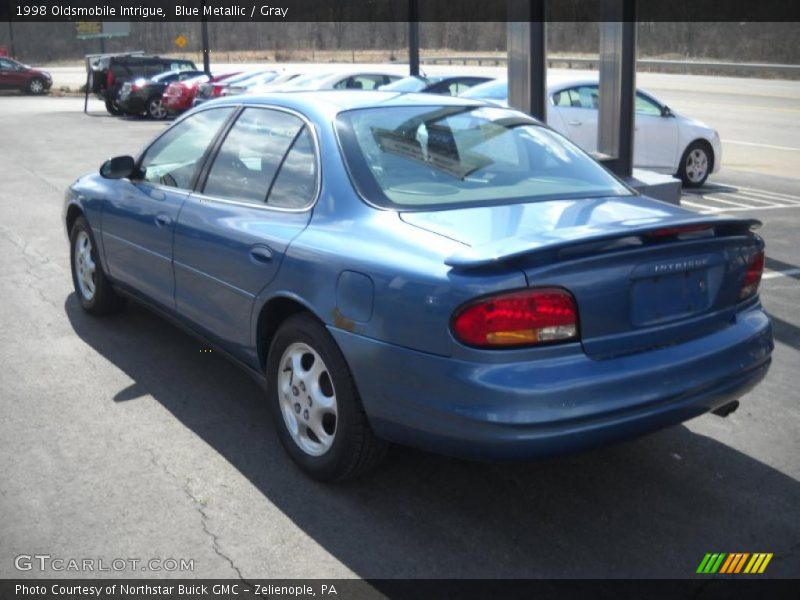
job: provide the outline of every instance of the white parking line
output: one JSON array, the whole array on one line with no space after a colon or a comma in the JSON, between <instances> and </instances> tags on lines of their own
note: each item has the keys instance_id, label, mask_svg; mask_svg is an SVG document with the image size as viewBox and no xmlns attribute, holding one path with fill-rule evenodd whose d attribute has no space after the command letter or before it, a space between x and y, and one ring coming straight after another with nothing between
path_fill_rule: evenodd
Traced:
<instances>
[{"instance_id":1,"label":"white parking line","mask_svg":"<svg viewBox=\"0 0 800 600\"><path fill-rule=\"evenodd\" d=\"M706 189L701 193L688 193L683 195L681 202L687 207L706 213L753 211L769 210L783 208L800 208L800 196L766 190L745 187L719 182L720 187L713 187Z\"/></svg>"},{"instance_id":2,"label":"white parking line","mask_svg":"<svg viewBox=\"0 0 800 600\"><path fill-rule=\"evenodd\" d=\"M762 279L772 279L780 277L790 276L800 274L800 268L793 268L782 271L767 271L762 275Z\"/></svg>"},{"instance_id":3,"label":"white parking line","mask_svg":"<svg viewBox=\"0 0 800 600\"><path fill-rule=\"evenodd\" d=\"M749 142L734 140L723 140L723 144L732 144L749 146L781 150L789 151L793 151L800 152L800 148L766 144Z\"/></svg>"}]
</instances>

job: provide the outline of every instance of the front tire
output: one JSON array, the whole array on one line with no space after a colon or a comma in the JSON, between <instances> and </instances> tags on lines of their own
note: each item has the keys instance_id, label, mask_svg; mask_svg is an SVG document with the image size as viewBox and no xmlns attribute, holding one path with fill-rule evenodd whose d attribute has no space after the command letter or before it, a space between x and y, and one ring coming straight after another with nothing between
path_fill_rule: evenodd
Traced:
<instances>
[{"instance_id":1,"label":"front tire","mask_svg":"<svg viewBox=\"0 0 800 600\"><path fill-rule=\"evenodd\" d=\"M90 314L97 316L112 314L119 311L124 304L124 299L115 292L103 270L97 254L96 245L90 228L84 217L78 217L72 227L70 235L72 278L76 295L84 311Z\"/></svg>"},{"instance_id":2,"label":"front tire","mask_svg":"<svg viewBox=\"0 0 800 600\"><path fill-rule=\"evenodd\" d=\"M280 441L295 463L310 476L321 481L334 481L355 478L376 467L385 455L388 445L374 436L370 427L352 376L341 352L327 330L309 314L291 316L279 328L270 346L266 369L269 403Z\"/></svg>"},{"instance_id":3,"label":"front tire","mask_svg":"<svg viewBox=\"0 0 800 600\"><path fill-rule=\"evenodd\" d=\"M45 93L46 89L46 84L42 79L38 78L33 78L28 84L26 90L30 95L41 95Z\"/></svg>"},{"instance_id":4,"label":"front tire","mask_svg":"<svg viewBox=\"0 0 800 600\"><path fill-rule=\"evenodd\" d=\"M681 180L684 186L689 187L701 187L707 179L713 168L714 160L713 151L708 143L701 141L695 141L688 146L683 154L677 175Z\"/></svg>"}]
</instances>

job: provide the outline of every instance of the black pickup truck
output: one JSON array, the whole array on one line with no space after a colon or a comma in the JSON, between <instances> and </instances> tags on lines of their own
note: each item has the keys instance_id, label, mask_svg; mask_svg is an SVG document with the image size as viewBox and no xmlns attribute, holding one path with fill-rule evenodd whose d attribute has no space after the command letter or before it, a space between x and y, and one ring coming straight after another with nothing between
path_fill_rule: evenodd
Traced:
<instances>
[{"instance_id":1,"label":"black pickup truck","mask_svg":"<svg viewBox=\"0 0 800 600\"><path fill-rule=\"evenodd\" d=\"M112 55L98 58L91 66L89 89L101 99L105 101L107 111L113 115L122 115L118 102L118 93L125 82L143 78L148 79L158 74L168 71L198 70L195 63L188 60L154 56L132 55Z\"/></svg>"}]
</instances>

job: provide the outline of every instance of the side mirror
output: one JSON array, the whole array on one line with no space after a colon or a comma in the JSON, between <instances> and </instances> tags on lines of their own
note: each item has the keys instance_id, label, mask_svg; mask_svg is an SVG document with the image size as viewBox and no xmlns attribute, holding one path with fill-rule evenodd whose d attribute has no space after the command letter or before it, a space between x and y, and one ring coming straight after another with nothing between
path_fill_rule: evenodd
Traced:
<instances>
[{"instance_id":1,"label":"side mirror","mask_svg":"<svg viewBox=\"0 0 800 600\"><path fill-rule=\"evenodd\" d=\"M666 105L663 105L661 111L661 116L664 117L673 117L674 115L670 108Z\"/></svg>"},{"instance_id":2,"label":"side mirror","mask_svg":"<svg viewBox=\"0 0 800 600\"><path fill-rule=\"evenodd\" d=\"M135 159L130 156L119 156L107 160L101 167L99 172L101 176L107 179L121 179L131 177L135 169Z\"/></svg>"}]
</instances>

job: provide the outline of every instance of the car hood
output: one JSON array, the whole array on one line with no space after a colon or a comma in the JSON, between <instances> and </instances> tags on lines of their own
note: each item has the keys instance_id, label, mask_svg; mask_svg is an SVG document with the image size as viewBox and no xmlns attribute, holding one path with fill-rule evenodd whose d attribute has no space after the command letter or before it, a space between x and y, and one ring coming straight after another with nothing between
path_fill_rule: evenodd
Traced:
<instances>
[{"instance_id":1,"label":"car hood","mask_svg":"<svg viewBox=\"0 0 800 600\"><path fill-rule=\"evenodd\" d=\"M714 221L713 217L698 214L680 207L645 197L633 196L577 199L560 199L486 207L464 208L423 212L404 212L399 215L404 222L459 242L467 247L456 253L448 264L480 264L541 249L560 247L576 242L635 235L641 232L671 226Z\"/></svg>"}]
</instances>

